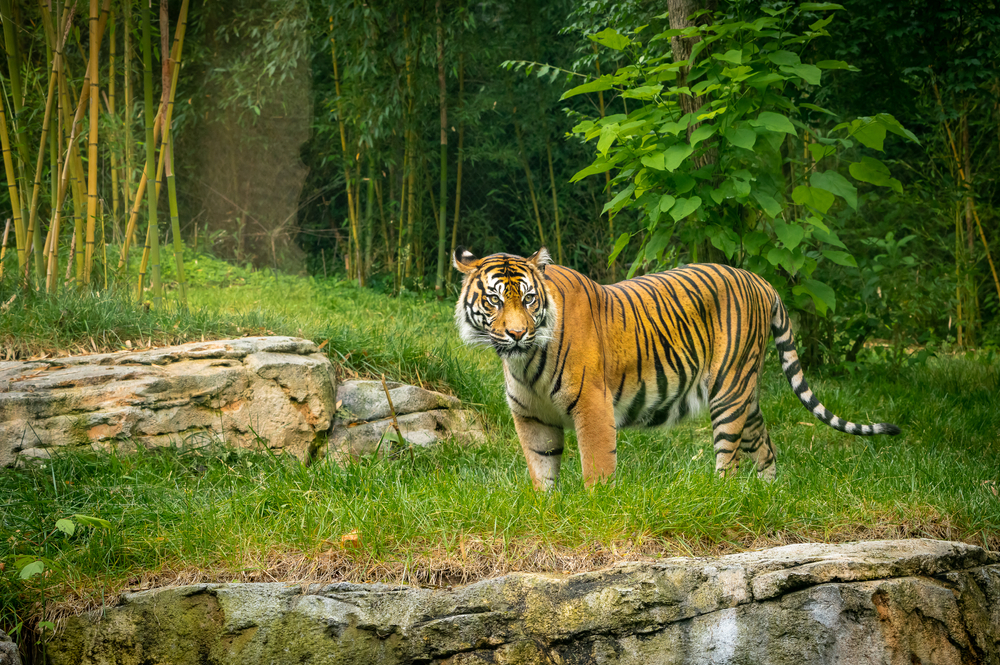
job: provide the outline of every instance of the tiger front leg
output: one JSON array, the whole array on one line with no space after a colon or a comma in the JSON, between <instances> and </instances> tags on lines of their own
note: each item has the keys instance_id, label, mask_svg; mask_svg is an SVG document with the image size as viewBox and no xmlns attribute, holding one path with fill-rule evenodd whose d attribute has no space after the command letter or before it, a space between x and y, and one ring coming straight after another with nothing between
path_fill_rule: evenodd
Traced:
<instances>
[{"instance_id":1,"label":"tiger front leg","mask_svg":"<svg viewBox=\"0 0 1000 665\"><path fill-rule=\"evenodd\" d=\"M584 483L586 488L591 488L599 482L610 482L616 469L617 456L616 441L617 430L615 425L613 408L608 391L600 391L595 394L607 399L594 398L590 404L579 405L573 417L577 437Z\"/></svg>"},{"instance_id":2,"label":"tiger front leg","mask_svg":"<svg viewBox=\"0 0 1000 665\"><path fill-rule=\"evenodd\" d=\"M532 483L536 490L551 490L555 488L558 478L564 446L564 432L562 427L553 427L534 419L512 414L515 426L527 464Z\"/></svg>"}]
</instances>

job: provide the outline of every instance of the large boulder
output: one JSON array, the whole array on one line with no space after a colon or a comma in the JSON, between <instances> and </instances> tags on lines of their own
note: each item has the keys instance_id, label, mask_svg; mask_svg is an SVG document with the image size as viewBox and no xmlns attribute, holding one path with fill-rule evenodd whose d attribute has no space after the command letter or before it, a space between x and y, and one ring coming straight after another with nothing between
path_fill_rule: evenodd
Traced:
<instances>
[{"instance_id":1,"label":"large boulder","mask_svg":"<svg viewBox=\"0 0 1000 665\"><path fill-rule=\"evenodd\" d=\"M96 665L268 663L272 665L374 663L524 664L617 663L746 663L802 665L828 663L912 664L1000 663L1000 556L973 546L927 539L839 544L804 544L714 558L673 558L654 563L626 563L604 570L574 575L514 574L452 590L369 584L204 584L126 594L119 606L67 619L46 651L51 665Z\"/></svg>"},{"instance_id":2,"label":"large boulder","mask_svg":"<svg viewBox=\"0 0 1000 665\"><path fill-rule=\"evenodd\" d=\"M75 446L143 445L148 446L179 445L218 440L244 448L265 441L272 449L286 451L306 461L326 440L335 408L336 378L332 365L311 341L290 337L249 337L187 344L154 349L18 362L0 362L0 467L13 465L19 457L46 457L54 447Z\"/></svg>"},{"instance_id":3,"label":"large boulder","mask_svg":"<svg viewBox=\"0 0 1000 665\"><path fill-rule=\"evenodd\" d=\"M345 382L339 386L337 395L338 405L330 438L329 446L334 458L340 460L390 452L402 445L430 446L448 437L468 443L483 440L483 432L474 414L460 408L461 404L457 398L415 386L392 382L358 380ZM393 440L397 424L405 443Z\"/></svg>"}]
</instances>

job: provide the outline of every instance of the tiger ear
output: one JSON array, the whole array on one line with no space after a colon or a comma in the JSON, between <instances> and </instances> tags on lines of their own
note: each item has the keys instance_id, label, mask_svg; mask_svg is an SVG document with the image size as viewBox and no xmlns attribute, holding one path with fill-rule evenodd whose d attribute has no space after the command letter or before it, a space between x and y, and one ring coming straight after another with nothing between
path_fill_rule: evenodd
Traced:
<instances>
[{"instance_id":1,"label":"tiger ear","mask_svg":"<svg viewBox=\"0 0 1000 665\"><path fill-rule=\"evenodd\" d=\"M457 247L453 259L453 264L456 269L465 274L472 272L478 268L482 261L478 259L469 251L462 247Z\"/></svg>"},{"instance_id":2,"label":"tiger ear","mask_svg":"<svg viewBox=\"0 0 1000 665\"><path fill-rule=\"evenodd\" d=\"M542 247L529 257L528 261L533 264L544 274L545 266L546 266L552 263L551 256L545 247Z\"/></svg>"}]
</instances>

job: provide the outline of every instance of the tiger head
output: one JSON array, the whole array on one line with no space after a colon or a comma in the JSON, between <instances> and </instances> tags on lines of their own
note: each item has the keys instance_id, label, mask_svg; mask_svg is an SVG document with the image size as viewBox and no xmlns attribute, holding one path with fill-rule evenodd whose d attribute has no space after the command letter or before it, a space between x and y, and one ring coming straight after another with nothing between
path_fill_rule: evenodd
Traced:
<instances>
[{"instance_id":1,"label":"tiger head","mask_svg":"<svg viewBox=\"0 0 1000 665\"><path fill-rule=\"evenodd\" d=\"M453 258L455 267L466 276L456 308L456 322L462 339L468 344L491 344L501 357L515 359L526 354L536 347L543 346L551 339L556 320L556 308L546 288L544 269L552 260L544 247L527 259L509 254L496 254L480 259L462 248L458 248Z\"/></svg>"}]
</instances>

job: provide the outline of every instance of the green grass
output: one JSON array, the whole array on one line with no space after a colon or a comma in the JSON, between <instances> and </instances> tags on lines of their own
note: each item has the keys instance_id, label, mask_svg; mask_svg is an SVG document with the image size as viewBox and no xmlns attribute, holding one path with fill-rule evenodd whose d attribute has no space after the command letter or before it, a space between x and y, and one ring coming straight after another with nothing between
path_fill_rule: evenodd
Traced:
<instances>
[{"instance_id":1,"label":"green grass","mask_svg":"<svg viewBox=\"0 0 1000 665\"><path fill-rule=\"evenodd\" d=\"M470 448L449 444L393 459L369 460L342 466L326 461L308 467L267 453L214 447L143 450L133 454L63 452L45 463L0 473L0 627L11 629L20 618L39 618L43 592L49 616L102 602L126 588L208 579L401 581L447 585L513 570L575 571L623 558L720 553L789 542L923 536L958 539L1000 550L1000 362L984 354L937 359L924 366L904 368L876 366L846 377L806 370L814 391L833 412L860 421L890 421L903 428L902 436L865 439L840 434L813 420L790 390L774 357L766 362L762 407L779 452L777 481L768 484L745 472L724 480L714 476L708 415L669 431L621 433L616 484L585 491L571 436L558 492L534 493L502 397L500 362L491 351L461 346L453 329L451 304L415 297L387 298L338 283L242 272L192 288L192 312L154 313L116 299L39 301L33 309L45 332L20 332L22 348L40 352L53 345L86 346L89 339L173 341L215 334L299 334L322 343L343 374L377 374L448 390L478 407L488 425L489 442ZM71 537L55 530L55 520L76 514L98 516L111 522L111 529L81 527ZM52 566L52 573L21 582L14 564L17 555L44 557Z\"/></svg>"}]
</instances>

